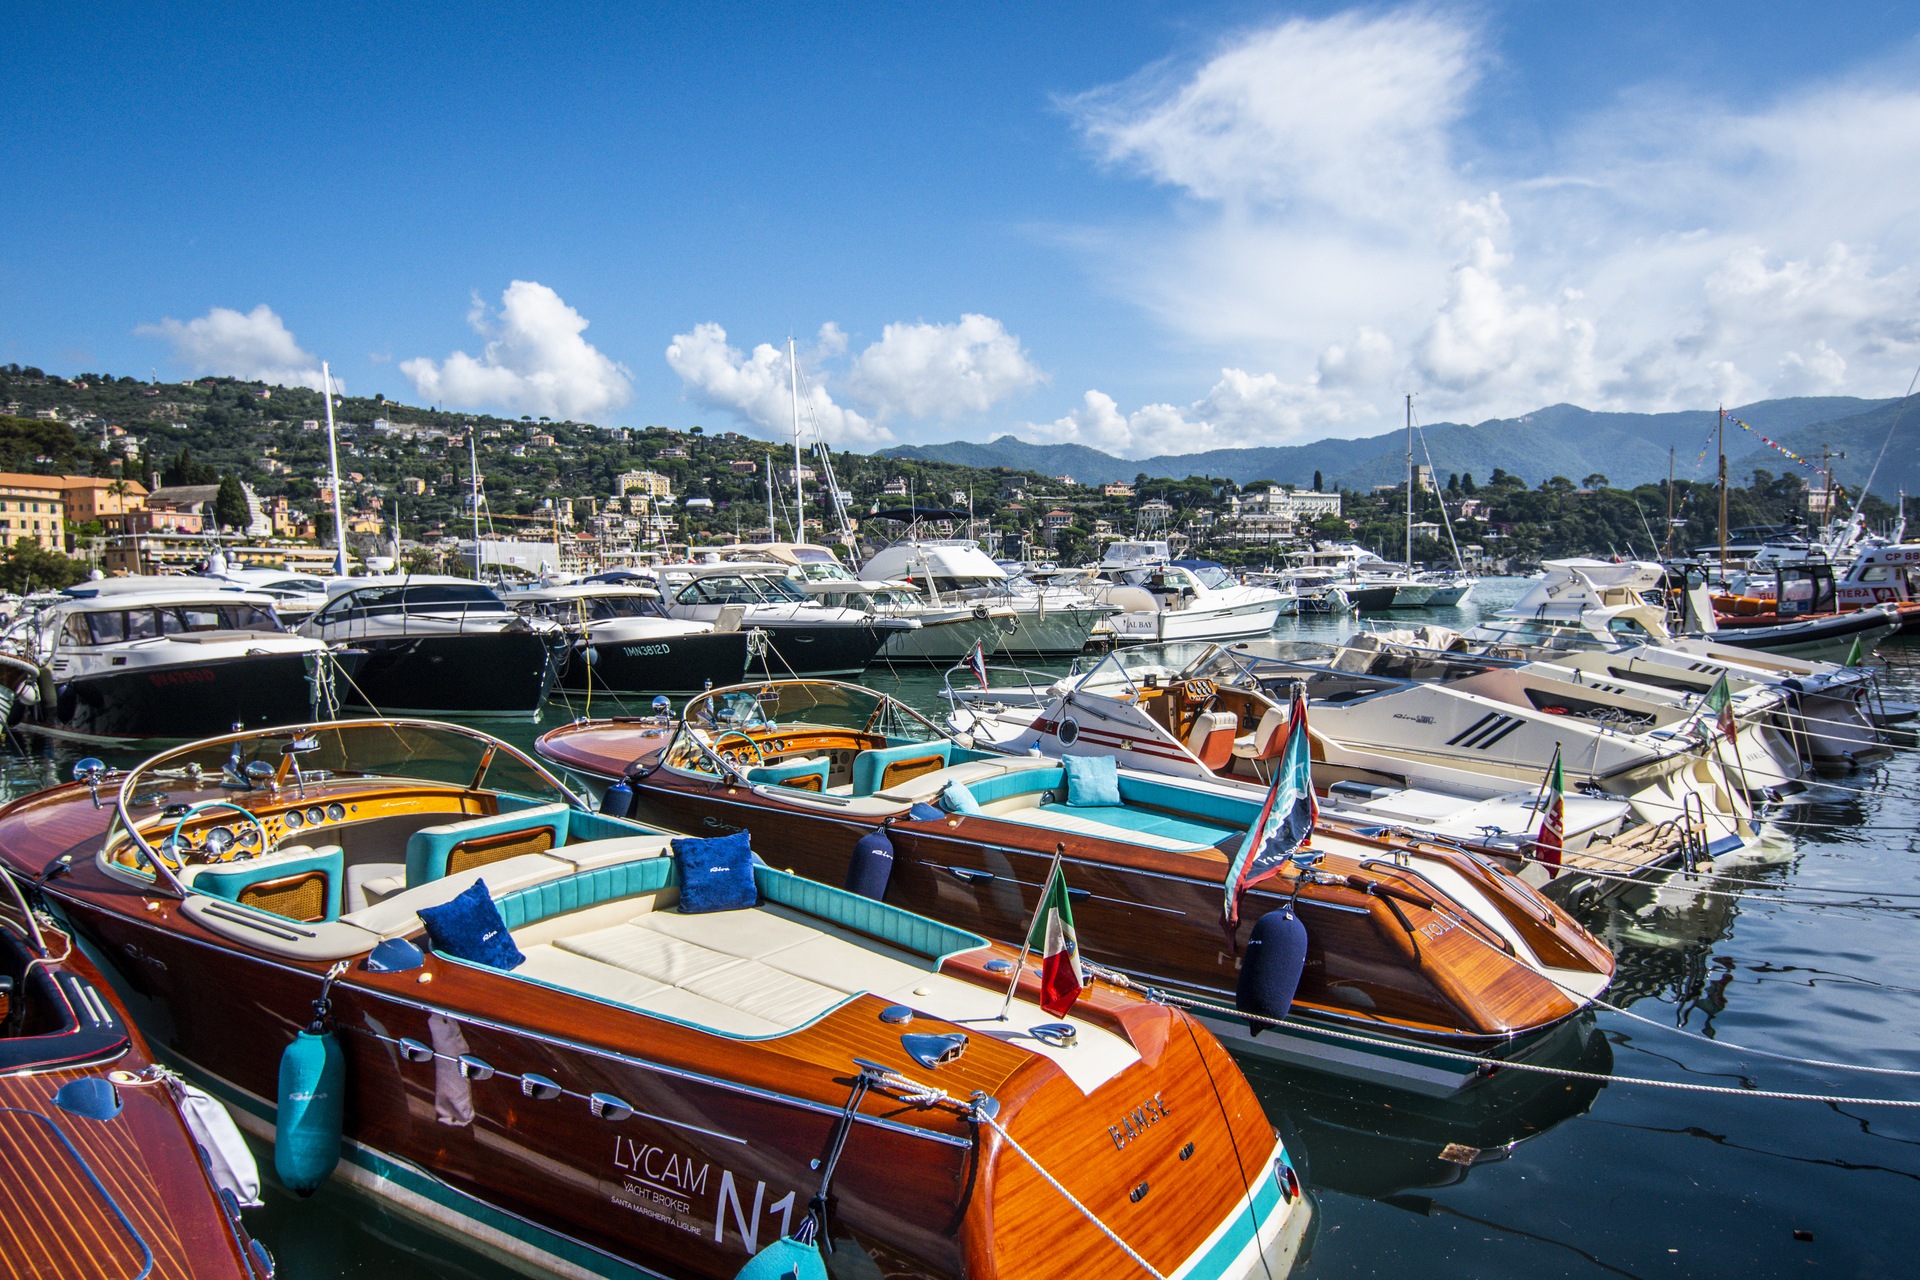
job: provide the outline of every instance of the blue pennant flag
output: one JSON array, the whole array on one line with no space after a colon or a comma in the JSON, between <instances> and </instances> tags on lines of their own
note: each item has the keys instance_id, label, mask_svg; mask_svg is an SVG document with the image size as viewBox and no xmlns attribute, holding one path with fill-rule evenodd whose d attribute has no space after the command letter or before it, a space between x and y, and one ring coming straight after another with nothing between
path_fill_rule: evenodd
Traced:
<instances>
[{"instance_id":1,"label":"blue pennant flag","mask_svg":"<svg viewBox=\"0 0 1920 1280\"><path fill-rule=\"evenodd\" d=\"M1318 817L1317 798L1313 789L1306 697L1302 688L1296 686L1285 730L1287 737L1268 796L1227 872L1222 920L1229 932L1238 925L1239 900L1248 888L1277 873L1289 858L1310 845L1311 832Z\"/></svg>"}]
</instances>

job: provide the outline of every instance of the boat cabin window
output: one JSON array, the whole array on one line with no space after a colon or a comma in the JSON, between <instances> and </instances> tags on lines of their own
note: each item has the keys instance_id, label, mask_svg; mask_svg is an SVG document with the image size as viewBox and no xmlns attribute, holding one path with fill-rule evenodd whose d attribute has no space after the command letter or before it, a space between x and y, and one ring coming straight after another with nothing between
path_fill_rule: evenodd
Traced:
<instances>
[{"instance_id":1,"label":"boat cabin window","mask_svg":"<svg viewBox=\"0 0 1920 1280\"><path fill-rule=\"evenodd\" d=\"M676 596L678 602L686 604L748 604L799 602L806 599L805 595L783 578L768 576L746 576L717 575L695 579Z\"/></svg>"},{"instance_id":2,"label":"boat cabin window","mask_svg":"<svg viewBox=\"0 0 1920 1280\"><path fill-rule=\"evenodd\" d=\"M1870 583L1884 583L1892 580L1892 573L1890 567L1885 565L1869 565L1860 575L1860 581Z\"/></svg>"},{"instance_id":3,"label":"boat cabin window","mask_svg":"<svg viewBox=\"0 0 1920 1280\"><path fill-rule=\"evenodd\" d=\"M1650 632L1637 620L1630 617L1618 616L1608 620L1608 629L1611 634L1638 639L1651 639Z\"/></svg>"}]
</instances>

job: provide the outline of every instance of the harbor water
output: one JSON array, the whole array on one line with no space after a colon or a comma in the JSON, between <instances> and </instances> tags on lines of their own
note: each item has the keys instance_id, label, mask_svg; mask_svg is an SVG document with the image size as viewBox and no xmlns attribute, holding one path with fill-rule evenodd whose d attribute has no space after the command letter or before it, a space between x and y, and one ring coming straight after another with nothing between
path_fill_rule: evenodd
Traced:
<instances>
[{"instance_id":1,"label":"harbor water","mask_svg":"<svg viewBox=\"0 0 1920 1280\"><path fill-rule=\"evenodd\" d=\"M1771 839L1754 855L1624 892L1579 914L1618 954L1618 978L1606 998L1638 1017L1605 1010L1577 1029L1561 1075L1499 1074L1450 1104L1394 1099L1255 1062L1244 1064L1275 1125L1284 1131L1318 1207L1315 1240L1301 1277L1403 1275L1499 1277L1798 1276L1902 1277L1914 1274L1920 1224L1920 1112L1851 1101L1768 1099L1759 1090L1836 1098L1920 1100L1920 752L1905 735L1887 760L1812 781L1808 794L1767 810ZM301 1201L272 1185L271 1159L261 1152L268 1204L248 1217L287 1279L441 1277L489 1280L518 1273L337 1184ZM10 796L63 780L81 751L15 738L0 775ZM940 673L874 668L861 681L936 716L944 714ZM1888 697L1920 702L1920 642L1895 637L1876 654ZM1490 579L1464 608L1395 615L1398 621L1463 626L1517 598L1525 583ZM571 713L550 706L542 723L488 720L480 725L524 747ZM1335 639L1354 629L1352 618L1283 619L1279 634ZM1879 1074L1808 1063L1812 1059L1912 1073ZM1131 1274L1117 1253L1111 1276Z\"/></svg>"}]
</instances>

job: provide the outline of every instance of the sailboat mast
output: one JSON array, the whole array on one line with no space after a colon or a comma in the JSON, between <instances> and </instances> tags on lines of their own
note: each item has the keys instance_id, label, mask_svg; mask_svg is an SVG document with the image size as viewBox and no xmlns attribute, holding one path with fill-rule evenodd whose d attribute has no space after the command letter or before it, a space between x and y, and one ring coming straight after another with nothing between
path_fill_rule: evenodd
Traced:
<instances>
[{"instance_id":1,"label":"sailboat mast","mask_svg":"<svg viewBox=\"0 0 1920 1280\"><path fill-rule=\"evenodd\" d=\"M474 545L474 575L477 582L482 578L482 568L483 554L480 535L480 488L477 469L477 457L476 428L470 424L469 430L471 499L472 530Z\"/></svg>"},{"instance_id":2,"label":"sailboat mast","mask_svg":"<svg viewBox=\"0 0 1920 1280\"><path fill-rule=\"evenodd\" d=\"M1720 565L1723 582L1727 571L1728 527L1728 499L1726 459L1724 449L1724 429L1726 417L1724 405L1719 408L1718 431L1718 470L1719 492L1718 528Z\"/></svg>"},{"instance_id":3,"label":"sailboat mast","mask_svg":"<svg viewBox=\"0 0 1920 1280\"><path fill-rule=\"evenodd\" d=\"M1413 569L1412 554L1412 533L1414 510L1414 485L1413 432L1411 418L1411 393L1406 396L1407 443L1406 448L1407 471L1406 532L1406 563L1408 574L1412 574Z\"/></svg>"},{"instance_id":4,"label":"sailboat mast","mask_svg":"<svg viewBox=\"0 0 1920 1280\"><path fill-rule=\"evenodd\" d=\"M329 364L323 361L323 393L326 409L336 549L336 575L342 577L349 575L344 539L344 525L337 448L337 442Z\"/></svg>"},{"instance_id":5,"label":"sailboat mast","mask_svg":"<svg viewBox=\"0 0 1920 1280\"><path fill-rule=\"evenodd\" d=\"M767 457L767 484L768 542L777 541L777 529L775 523L774 479L773 475L774 463L774 454L769 450Z\"/></svg>"},{"instance_id":6,"label":"sailboat mast","mask_svg":"<svg viewBox=\"0 0 1920 1280\"><path fill-rule=\"evenodd\" d=\"M1674 525L1674 485L1675 449L1670 445L1669 456L1669 473L1667 491L1666 531L1662 545L1661 554L1663 559L1669 555Z\"/></svg>"},{"instance_id":7,"label":"sailboat mast","mask_svg":"<svg viewBox=\"0 0 1920 1280\"><path fill-rule=\"evenodd\" d=\"M789 342L789 358L794 464L795 516L795 542L805 543L805 506L802 470L802 452L797 381L797 359L794 340L790 335Z\"/></svg>"}]
</instances>

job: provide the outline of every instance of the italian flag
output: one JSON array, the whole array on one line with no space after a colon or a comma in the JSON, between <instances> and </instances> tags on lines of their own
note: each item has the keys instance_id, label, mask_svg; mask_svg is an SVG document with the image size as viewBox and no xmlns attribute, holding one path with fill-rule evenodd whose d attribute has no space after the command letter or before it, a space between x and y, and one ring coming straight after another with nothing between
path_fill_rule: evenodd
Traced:
<instances>
[{"instance_id":1,"label":"italian flag","mask_svg":"<svg viewBox=\"0 0 1920 1280\"><path fill-rule=\"evenodd\" d=\"M1557 747L1546 782L1546 793L1540 828L1534 842L1534 858L1549 867L1549 879L1557 877L1562 864L1565 817L1565 789L1561 753Z\"/></svg>"},{"instance_id":2,"label":"italian flag","mask_svg":"<svg viewBox=\"0 0 1920 1280\"><path fill-rule=\"evenodd\" d=\"M1053 1017L1065 1016L1086 984L1079 955L1063 867L1056 861L1038 907L1027 942L1028 947L1042 956L1041 1007Z\"/></svg>"},{"instance_id":3,"label":"italian flag","mask_svg":"<svg viewBox=\"0 0 1920 1280\"><path fill-rule=\"evenodd\" d=\"M1726 676L1724 672L1705 696L1705 707L1714 713L1718 729L1730 743L1737 742L1736 723L1732 706L1732 697Z\"/></svg>"}]
</instances>

